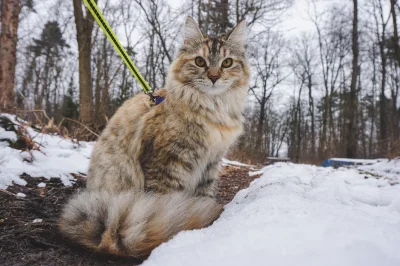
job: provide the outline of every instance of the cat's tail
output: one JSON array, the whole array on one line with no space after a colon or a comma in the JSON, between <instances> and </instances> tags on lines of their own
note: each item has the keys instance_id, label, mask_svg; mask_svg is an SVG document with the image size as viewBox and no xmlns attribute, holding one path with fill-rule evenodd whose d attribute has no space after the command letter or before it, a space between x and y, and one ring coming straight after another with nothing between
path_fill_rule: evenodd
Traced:
<instances>
[{"instance_id":1,"label":"cat's tail","mask_svg":"<svg viewBox=\"0 0 400 266\"><path fill-rule=\"evenodd\" d=\"M222 206L210 197L192 197L182 193L175 193L163 195L158 194L125 192L117 195L103 191L85 191L74 196L64 208L59 223L60 232L71 240L96 251L122 256L131 256L139 258L147 257L154 248L171 238L179 232L183 230L199 229L209 225L216 220L222 211Z\"/></svg>"}]
</instances>

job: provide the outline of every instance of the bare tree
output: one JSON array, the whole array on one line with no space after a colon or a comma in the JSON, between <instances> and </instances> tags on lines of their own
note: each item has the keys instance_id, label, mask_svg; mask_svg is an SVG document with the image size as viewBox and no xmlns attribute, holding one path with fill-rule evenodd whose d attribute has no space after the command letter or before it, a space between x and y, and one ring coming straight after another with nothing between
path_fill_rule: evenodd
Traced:
<instances>
[{"instance_id":1,"label":"bare tree","mask_svg":"<svg viewBox=\"0 0 400 266\"><path fill-rule=\"evenodd\" d=\"M73 0L74 13L79 53L79 87L80 95L79 93L80 105L80 119L82 123L87 124L92 124L93 102L92 84L91 63L92 32L94 25L94 19L91 13L86 10L86 16L83 10L84 8L82 0ZM94 2L97 3L97 0Z\"/></svg>"},{"instance_id":2,"label":"bare tree","mask_svg":"<svg viewBox=\"0 0 400 266\"><path fill-rule=\"evenodd\" d=\"M325 157L334 146L338 146L338 133L335 129L335 123L333 106L334 104L334 98L337 94L340 80L339 79L345 65L345 60L350 48L350 40L348 37L348 30L346 27L348 24L348 18L345 13L345 7L341 6L332 8L329 13L318 14L316 7L315 0L312 0L310 9L308 14L315 27L317 34L318 46L320 62L319 62L322 73L323 86L325 91L322 113L322 130L320 131L319 146L319 157ZM327 18L324 23L323 19Z\"/></svg>"},{"instance_id":3,"label":"bare tree","mask_svg":"<svg viewBox=\"0 0 400 266\"><path fill-rule=\"evenodd\" d=\"M381 75L379 111L380 111L380 134L381 150L386 152L387 150L388 132L387 128L388 124L387 109L387 99L385 95L386 86L387 80L387 64L388 60L387 55L385 44L387 33L387 28L390 18L390 13L387 18L385 15L384 8L382 0L370 0L373 9L372 14L374 18L375 25L376 43L378 43L381 66Z\"/></svg>"},{"instance_id":4,"label":"bare tree","mask_svg":"<svg viewBox=\"0 0 400 266\"><path fill-rule=\"evenodd\" d=\"M164 8L168 8L168 5L162 0L152 0L146 1L138 0L134 0L144 14L146 20L149 24L154 32L158 37L161 46L164 52L166 57L171 64L172 60L172 52L171 47L168 43L168 37L171 37L166 34L166 26L163 22L163 18L167 18L160 14L165 12L170 13Z\"/></svg>"},{"instance_id":5,"label":"bare tree","mask_svg":"<svg viewBox=\"0 0 400 266\"><path fill-rule=\"evenodd\" d=\"M231 14L230 6L227 0L207 0L200 4L198 12L199 12L199 24L202 31L209 34L215 35L219 35L227 32L232 29L234 25L230 20L230 12Z\"/></svg>"},{"instance_id":6,"label":"bare tree","mask_svg":"<svg viewBox=\"0 0 400 266\"><path fill-rule=\"evenodd\" d=\"M316 74L316 68L315 55L317 52L314 48L312 44L312 36L307 35L303 34L300 39L296 40L297 45L291 48L292 58L291 66L295 75L300 83L305 83L308 90L308 114L310 117L311 129L310 127L311 135L311 148L310 157L314 157L316 150L316 135L315 108L313 92L316 88L314 82Z\"/></svg>"},{"instance_id":7,"label":"bare tree","mask_svg":"<svg viewBox=\"0 0 400 266\"><path fill-rule=\"evenodd\" d=\"M353 55L352 66L352 71L350 88L349 99L346 106L347 110L346 114L347 132L346 151L347 157L352 158L356 157L357 151L357 142L356 135L357 131L356 126L357 98L357 87L357 78L359 74L359 69L358 60L359 56L358 37L358 0L353 0L353 19L352 42L352 51Z\"/></svg>"},{"instance_id":8,"label":"bare tree","mask_svg":"<svg viewBox=\"0 0 400 266\"><path fill-rule=\"evenodd\" d=\"M275 88L289 76L284 74L283 73L283 60L281 60L281 56L284 45L284 43L281 37L275 33L269 31L269 34L260 38L258 43L259 44L252 48L254 50L250 53L256 71L254 83L250 88L251 93L253 94L258 104L259 111L259 115L257 129L257 138L255 146L259 154L266 152L268 154L269 151L263 151L263 139L265 142L264 129L264 125L267 118L266 113L269 101Z\"/></svg>"},{"instance_id":9,"label":"bare tree","mask_svg":"<svg viewBox=\"0 0 400 266\"><path fill-rule=\"evenodd\" d=\"M399 41L397 20L396 5L397 0L390 0L393 29L393 36L392 41L393 45L394 57L397 61L393 68L394 75L392 75L392 79L394 84L391 86L392 106L392 112L393 116L392 123L392 131L393 129L392 140L397 142L400 137L400 110L397 110L397 101L399 93L399 78L400 72L399 74L400 62L400 46ZM390 145L393 147L394 145Z\"/></svg>"},{"instance_id":10,"label":"bare tree","mask_svg":"<svg viewBox=\"0 0 400 266\"><path fill-rule=\"evenodd\" d=\"M14 89L15 75L17 42L18 38L18 28L19 16L21 9L21 4L20 0L4 0L1 4L1 24L0 47L0 111L5 112L13 112L15 107L14 98L15 98Z\"/></svg>"},{"instance_id":11,"label":"bare tree","mask_svg":"<svg viewBox=\"0 0 400 266\"><path fill-rule=\"evenodd\" d=\"M234 12L236 15L236 23L238 23L245 18L250 29L254 25L258 23L264 24L264 27L271 28L271 26L276 25L279 19L283 12L287 10L292 4L294 0L236 0L234 5L235 9Z\"/></svg>"},{"instance_id":12,"label":"bare tree","mask_svg":"<svg viewBox=\"0 0 400 266\"><path fill-rule=\"evenodd\" d=\"M397 0L390 0L390 6L392 19L393 27L393 42L394 46L395 56L398 62L399 65L400 63L400 46L399 42L398 29L396 11L396 4Z\"/></svg>"}]
</instances>

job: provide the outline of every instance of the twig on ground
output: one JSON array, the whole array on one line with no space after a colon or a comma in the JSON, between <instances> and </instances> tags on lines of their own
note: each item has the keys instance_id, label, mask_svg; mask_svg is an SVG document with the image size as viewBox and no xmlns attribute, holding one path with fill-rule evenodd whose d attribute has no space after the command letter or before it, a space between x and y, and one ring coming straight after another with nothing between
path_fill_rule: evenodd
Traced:
<instances>
[{"instance_id":1,"label":"twig on ground","mask_svg":"<svg viewBox=\"0 0 400 266\"><path fill-rule=\"evenodd\" d=\"M91 133L97 137L98 137L100 136L88 127L80 122L66 117L64 117L66 120L77 123L82 126Z\"/></svg>"},{"instance_id":2,"label":"twig on ground","mask_svg":"<svg viewBox=\"0 0 400 266\"><path fill-rule=\"evenodd\" d=\"M3 189L0 189L0 192L2 192L9 195L16 196L16 194L15 194Z\"/></svg>"}]
</instances>

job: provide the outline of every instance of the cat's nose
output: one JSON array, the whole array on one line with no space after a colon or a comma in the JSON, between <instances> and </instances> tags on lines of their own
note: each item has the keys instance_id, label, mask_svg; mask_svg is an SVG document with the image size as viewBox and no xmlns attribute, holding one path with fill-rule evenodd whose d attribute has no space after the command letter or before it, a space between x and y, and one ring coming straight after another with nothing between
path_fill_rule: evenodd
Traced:
<instances>
[{"instance_id":1,"label":"cat's nose","mask_svg":"<svg viewBox=\"0 0 400 266\"><path fill-rule=\"evenodd\" d=\"M210 75L208 76L209 78L213 83L214 85L215 83L215 82L221 77L217 75Z\"/></svg>"}]
</instances>

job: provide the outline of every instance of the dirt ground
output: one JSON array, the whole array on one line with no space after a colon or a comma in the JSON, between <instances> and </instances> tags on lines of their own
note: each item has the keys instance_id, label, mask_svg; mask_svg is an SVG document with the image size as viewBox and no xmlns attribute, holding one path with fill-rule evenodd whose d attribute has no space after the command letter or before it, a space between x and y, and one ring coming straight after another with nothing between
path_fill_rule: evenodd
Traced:
<instances>
[{"instance_id":1,"label":"dirt ground","mask_svg":"<svg viewBox=\"0 0 400 266\"><path fill-rule=\"evenodd\" d=\"M139 265L141 261L130 258L117 258L93 253L83 248L69 243L58 234L57 227L57 219L63 205L74 192L85 186L85 177L76 176L78 182L72 187L66 187L57 179L32 178L26 175L21 177L29 183L25 186L14 185L5 190L0 190L0 259L1 265L122 265ZM238 191L248 186L258 176L248 177L249 167L225 166L220 174L220 182L219 201L224 204L230 202ZM41 182L46 183L46 188L40 188L36 186ZM18 192L26 194L25 198L15 197ZM34 219L42 219L42 221L34 223Z\"/></svg>"}]
</instances>

